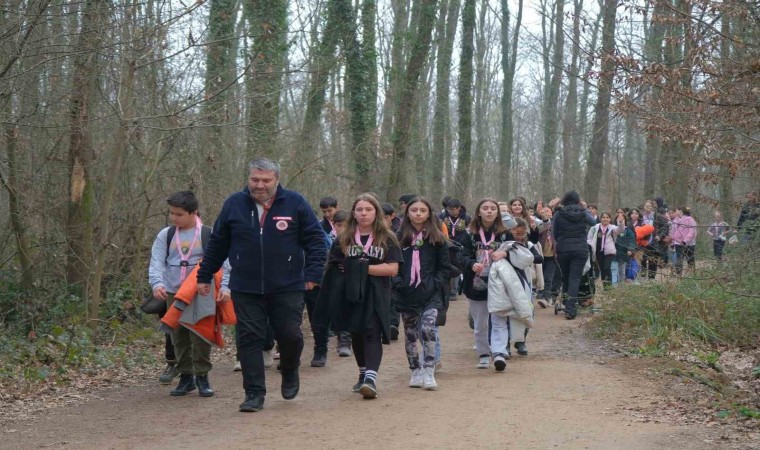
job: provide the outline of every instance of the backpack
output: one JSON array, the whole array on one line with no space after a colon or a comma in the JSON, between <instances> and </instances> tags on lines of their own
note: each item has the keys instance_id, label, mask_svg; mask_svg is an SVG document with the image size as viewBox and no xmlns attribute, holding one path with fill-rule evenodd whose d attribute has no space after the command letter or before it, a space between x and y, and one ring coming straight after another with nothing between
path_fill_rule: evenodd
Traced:
<instances>
[{"instance_id":1,"label":"backpack","mask_svg":"<svg viewBox=\"0 0 760 450\"><path fill-rule=\"evenodd\" d=\"M162 317L166 312L166 303L165 301L154 298L152 290L150 288L148 294L143 299L140 308L145 314L156 314ZM212 228L202 224L201 235L201 242L204 253L210 239ZM168 258L171 242L176 232L176 227L172 226L167 228L166 251L165 262Z\"/></svg>"},{"instance_id":2,"label":"backpack","mask_svg":"<svg viewBox=\"0 0 760 450\"><path fill-rule=\"evenodd\" d=\"M201 240L202 246L204 253L210 240L210 236L212 231L212 227L206 225L202 225L201 234ZM170 226L167 231L166 246L166 254L165 261L168 257L172 240L176 232L176 227Z\"/></svg>"}]
</instances>

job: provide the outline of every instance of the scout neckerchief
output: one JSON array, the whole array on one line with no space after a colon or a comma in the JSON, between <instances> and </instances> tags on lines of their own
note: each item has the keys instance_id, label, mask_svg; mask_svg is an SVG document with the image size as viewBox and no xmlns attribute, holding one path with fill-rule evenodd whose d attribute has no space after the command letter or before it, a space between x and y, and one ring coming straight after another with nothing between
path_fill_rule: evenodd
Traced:
<instances>
[{"instance_id":1,"label":"scout neckerchief","mask_svg":"<svg viewBox=\"0 0 760 450\"><path fill-rule=\"evenodd\" d=\"M410 286L413 285L416 287L421 283L421 275L420 252L420 248L423 244L423 235L421 231L416 234L412 242L413 246L412 261L410 282Z\"/></svg>"},{"instance_id":2,"label":"scout neckerchief","mask_svg":"<svg viewBox=\"0 0 760 450\"><path fill-rule=\"evenodd\" d=\"M181 268L180 275L180 282L184 282L187 276L187 268L189 265L188 261L194 247L200 235L202 227L202 223L199 217L196 215L195 222L195 232L186 254L183 252L180 237L180 228L176 226L176 231L174 235L176 246L180 256L181 261L180 264Z\"/></svg>"},{"instance_id":3,"label":"scout neckerchief","mask_svg":"<svg viewBox=\"0 0 760 450\"><path fill-rule=\"evenodd\" d=\"M358 228L357 229L354 236L356 245L361 247L362 248L365 255L369 255L369 250L373 241L374 237L373 233L370 233L368 237L367 242L366 244L362 244L361 241L361 236L359 231Z\"/></svg>"},{"instance_id":4,"label":"scout neckerchief","mask_svg":"<svg viewBox=\"0 0 760 450\"><path fill-rule=\"evenodd\" d=\"M481 227L479 230L479 234L481 243L485 248L483 260L483 265L485 266L489 265L490 256L493 251L490 246L494 241L495 237L495 233L492 233L490 240L486 241L486 240L483 228Z\"/></svg>"}]
</instances>

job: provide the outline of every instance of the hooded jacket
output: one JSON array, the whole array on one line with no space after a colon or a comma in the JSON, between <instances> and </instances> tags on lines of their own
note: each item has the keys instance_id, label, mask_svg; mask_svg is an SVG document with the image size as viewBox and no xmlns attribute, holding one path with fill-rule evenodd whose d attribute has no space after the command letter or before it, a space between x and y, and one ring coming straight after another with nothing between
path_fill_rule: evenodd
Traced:
<instances>
[{"instance_id":1,"label":"hooded jacket","mask_svg":"<svg viewBox=\"0 0 760 450\"><path fill-rule=\"evenodd\" d=\"M694 218L690 216L683 216L679 218L675 218L672 222L670 233L674 245L683 245L688 246L695 245L697 233L697 224Z\"/></svg>"},{"instance_id":2,"label":"hooded jacket","mask_svg":"<svg viewBox=\"0 0 760 450\"><path fill-rule=\"evenodd\" d=\"M529 329L533 324L533 306L531 300L530 286L526 278L519 276L511 261L519 255L521 260L530 261L533 256L532 252L526 247L519 246L509 251L510 256L493 263L489 271L488 296L487 304L489 313L518 318L525 322Z\"/></svg>"},{"instance_id":3,"label":"hooded jacket","mask_svg":"<svg viewBox=\"0 0 760 450\"><path fill-rule=\"evenodd\" d=\"M552 226L552 231L556 244L556 252L560 253L576 251L583 252L588 251L587 242L587 228L596 224L596 222L591 216L589 212L578 204L570 204L558 208L554 214Z\"/></svg>"},{"instance_id":4,"label":"hooded jacket","mask_svg":"<svg viewBox=\"0 0 760 450\"><path fill-rule=\"evenodd\" d=\"M306 281L320 284L327 256L327 247L324 232L316 216L307 202L299 193L278 186L275 196L262 225L256 205L247 187L227 198L216 221L197 276L199 283L208 283L227 257L232 267L229 286L231 291L255 294L267 294L297 291L304 291Z\"/></svg>"}]
</instances>

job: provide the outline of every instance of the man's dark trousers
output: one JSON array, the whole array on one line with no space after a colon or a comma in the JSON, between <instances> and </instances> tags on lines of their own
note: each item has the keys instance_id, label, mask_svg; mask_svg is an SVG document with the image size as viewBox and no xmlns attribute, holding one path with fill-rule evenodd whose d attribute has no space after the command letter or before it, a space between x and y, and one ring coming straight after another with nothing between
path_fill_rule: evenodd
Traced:
<instances>
[{"instance_id":1,"label":"man's dark trousers","mask_svg":"<svg viewBox=\"0 0 760 450\"><path fill-rule=\"evenodd\" d=\"M240 292L232 292L237 319L238 339L238 350L243 376L243 383L246 394L266 395L265 370L263 359L263 347L267 332L267 318L279 346L281 371L284 375L298 369L304 344L301 328L304 304L304 291L295 291L275 294L252 294Z\"/></svg>"}]
</instances>

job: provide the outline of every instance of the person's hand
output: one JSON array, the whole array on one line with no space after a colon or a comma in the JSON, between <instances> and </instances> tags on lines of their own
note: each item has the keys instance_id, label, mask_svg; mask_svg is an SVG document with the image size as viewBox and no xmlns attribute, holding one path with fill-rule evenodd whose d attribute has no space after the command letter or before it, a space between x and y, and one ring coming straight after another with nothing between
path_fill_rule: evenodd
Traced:
<instances>
[{"instance_id":1,"label":"person's hand","mask_svg":"<svg viewBox=\"0 0 760 450\"><path fill-rule=\"evenodd\" d=\"M549 207L553 209L559 204L560 200L561 199L557 197L557 198L552 199L548 204Z\"/></svg>"},{"instance_id":2,"label":"person's hand","mask_svg":"<svg viewBox=\"0 0 760 450\"><path fill-rule=\"evenodd\" d=\"M660 236L655 236L655 240L659 242L661 240Z\"/></svg>"},{"instance_id":3,"label":"person's hand","mask_svg":"<svg viewBox=\"0 0 760 450\"><path fill-rule=\"evenodd\" d=\"M220 290L216 298L216 302L221 303L225 303L230 301L231 300L231 296L229 291L225 290Z\"/></svg>"},{"instance_id":4,"label":"person's hand","mask_svg":"<svg viewBox=\"0 0 760 450\"><path fill-rule=\"evenodd\" d=\"M587 208L587 203L585 201L581 200L579 203L582 208L585 209Z\"/></svg>"},{"instance_id":5,"label":"person's hand","mask_svg":"<svg viewBox=\"0 0 760 450\"><path fill-rule=\"evenodd\" d=\"M481 263L475 263L473 266L473 271L474 271L476 275L480 276L484 268L484 265Z\"/></svg>"},{"instance_id":6,"label":"person's hand","mask_svg":"<svg viewBox=\"0 0 760 450\"><path fill-rule=\"evenodd\" d=\"M319 286L319 284L313 282L309 282L307 281L305 285L306 286L306 290L309 291L313 290L314 288Z\"/></svg>"},{"instance_id":7,"label":"person's hand","mask_svg":"<svg viewBox=\"0 0 760 450\"><path fill-rule=\"evenodd\" d=\"M494 262L502 259L506 257L508 252L504 251L500 251L498 250L491 253L491 257Z\"/></svg>"},{"instance_id":8,"label":"person's hand","mask_svg":"<svg viewBox=\"0 0 760 450\"><path fill-rule=\"evenodd\" d=\"M627 255L630 256L634 255L633 254L631 251L627 251Z\"/></svg>"},{"instance_id":9,"label":"person's hand","mask_svg":"<svg viewBox=\"0 0 760 450\"><path fill-rule=\"evenodd\" d=\"M211 287L209 283L198 283L197 287L198 291L199 294L204 295L209 295L211 290Z\"/></svg>"},{"instance_id":10,"label":"person's hand","mask_svg":"<svg viewBox=\"0 0 760 450\"><path fill-rule=\"evenodd\" d=\"M167 300L168 296L166 290L163 286L160 286L153 290L153 294L154 298L161 300Z\"/></svg>"}]
</instances>

